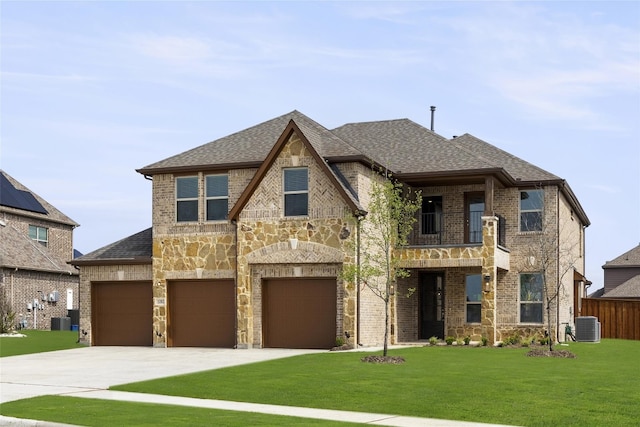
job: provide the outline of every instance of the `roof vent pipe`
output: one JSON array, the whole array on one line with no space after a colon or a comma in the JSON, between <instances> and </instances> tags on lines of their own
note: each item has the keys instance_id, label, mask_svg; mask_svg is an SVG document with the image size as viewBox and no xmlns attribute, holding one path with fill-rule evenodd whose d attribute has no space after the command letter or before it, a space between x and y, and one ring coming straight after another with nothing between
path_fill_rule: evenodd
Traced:
<instances>
[{"instance_id":1,"label":"roof vent pipe","mask_svg":"<svg viewBox=\"0 0 640 427\"><path fill-rule=\"evenodd\" d=\"M434 131L434 116L436 108L436 106L430 106L431 114L431 125L430 130L433 131Z\"/></svg>"}]
</instances>

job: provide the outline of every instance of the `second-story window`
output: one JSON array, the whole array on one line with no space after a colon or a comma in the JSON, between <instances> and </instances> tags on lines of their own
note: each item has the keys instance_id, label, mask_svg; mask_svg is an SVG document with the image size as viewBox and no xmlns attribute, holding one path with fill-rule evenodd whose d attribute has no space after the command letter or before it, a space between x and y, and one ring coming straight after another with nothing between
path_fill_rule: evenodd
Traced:
<instances>
[{"instance_id":1,"label":"second-story window","mask_svg":"<svg viewBox=\"0 0 640 427\"><path fill-rule=\"evenodd\" d=\"M480 274L466 275L466 323L480 323L481 321L482 284L481 276Z\"/></svg>"},{"instance_id":2,"label":"second-story window","mask_svg":"<svg viewBox=\"0 0 640 427\"><path fill-rule=\"evenodd\" d=\"M206 209L206 221L219 220L223 220L227 219L228 211L228 175L209 175L205 177Z\"/></svg>"},{"instance_id":3,"label":"second-story window","mask_svg":"<svg viewBox=\"0 0 640 427\"><path fill-rule=\"evenodd\" d=\"M48 246L48 228L33 225L29 225L29 236L32 240L36 241L45 247Z\"/></svg>"},{"instance_id":4,"label":"second-story window","mask_svg":"<svg viewBox=\"0 0 640 427\"><path fill-rule=\"evenodd\" d=\"M422 200L421 221L421 230L422 234L437 234L441 232L442 220L442 196L424 196Z\"/></svg>"},{"instance_id":5,"label":"second-story window","mask_svg":"<svg viewBox=\"0 0 640 427\"><path fill-rule=\"evenodd\" d=\"M198 177L194 176L188 177L180 177L176 178L176 218L178 222L198 221Z\"/></svg>"},{"instance_id":6,"label":"second-story window","mask_svg":"<svg viewBox=\"0 0 640 427\"><path fill-rule=\"evenodd\" d=\"M542 190L528 190L520 192L520 231L524 232L533 231L542 231L543 223L543 207L544 203Z\"/></svg>"},{"instance_id":7,"label":"second-story window","mask_svg":"<svg viewBox=\"0 0 640 427\"><path fill-rule=\"evenodd\" d=\"M308 215L308 168L288 168L283 170L284 206L284 216L304 216Z\"/></svg>"}]
</instances>

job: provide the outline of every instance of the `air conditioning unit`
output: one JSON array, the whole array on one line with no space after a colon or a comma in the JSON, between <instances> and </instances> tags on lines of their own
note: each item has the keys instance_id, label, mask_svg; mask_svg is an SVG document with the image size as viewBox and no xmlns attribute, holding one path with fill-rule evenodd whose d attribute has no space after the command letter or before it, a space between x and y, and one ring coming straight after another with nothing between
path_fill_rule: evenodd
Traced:
<instances>
[{"instance_id":1,"label":"air conditioning unit","mask_svg":"<svg viewBox=\"0 0 640 427\"><path fill-rule=\"evenodd\" d=\"M576 328L576 341L581 342L600 342L601 332L600 323L596 317L592 316L584 316L582 317L577 317L575 322Z\"/></svg>"}]
</instances>

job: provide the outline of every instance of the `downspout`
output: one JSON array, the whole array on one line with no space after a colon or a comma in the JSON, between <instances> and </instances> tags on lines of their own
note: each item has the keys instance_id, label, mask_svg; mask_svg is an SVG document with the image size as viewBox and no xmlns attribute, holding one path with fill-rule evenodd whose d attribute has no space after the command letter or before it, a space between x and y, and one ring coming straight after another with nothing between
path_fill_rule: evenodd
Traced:
<instances>
[{"instance_id":1,"label":"downspout","mask_svg":"<svg viewBox=\"0 0 640 427\"><path fill-rule=\"evenodd\" d=\"M357 276L356 283L356 297L357 301L356 308L357 312L356 319L356 329L355 340L356 348L361 345L359 338L360 336L360 308L361 300L360 284L361 255L361 222L363 218L361 215L357 215L357 219L356 252L356 272Z\"/></svg>"},{"instance_id":2,"label":"downspout","mask_svg":"<svg viewBox=\"0 0 640 427\"><path fill-rule=\"evenodd\" d=\"M556 283L560 279L559 275L560 269L560 242L561 238L560 234L560 209L559 190L556 193L556 219L557 223L556 228L557 232L556 255ZM559 344L560 341L559 319L560 313L560 286L556 290L556 339ZM562 286L564 284L558 284Z\"/></svg>"}]
</instances>

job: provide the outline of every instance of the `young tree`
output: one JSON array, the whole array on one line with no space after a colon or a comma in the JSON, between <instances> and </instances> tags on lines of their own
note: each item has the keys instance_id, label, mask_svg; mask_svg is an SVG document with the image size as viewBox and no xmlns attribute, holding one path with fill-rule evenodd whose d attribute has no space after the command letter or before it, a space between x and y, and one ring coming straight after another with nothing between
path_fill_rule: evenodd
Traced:
<instances>
[{"instance_id":1,"label":"young tree","mask_svg":"<svg viewBox=\"0 0 640 427\"><path fill-rule=\"evenodd\" d=\"M408 245L408 236L416 219L415 215L421 205L421 196L419 192L405 191L402 184L389 176L381 182L373 182L367 216L362 220L360 246L359 251L362 255L359 265L346 265L343 271L343 279L354 282L358 280L376 296L384 302L385 319L383 356L387 357L390 323L390 304L397 278L407 277L409 272L399 267L399 259L394 249Z\"/></svg>"},{"instance_id":2,"label":"young tree","mask_svg":"<svg viewBox=\"0 0 640 427\"><path fill-rule=\"evenodd\" d=\"M572 216L564 215L553 219L547 216L522 214L521 220L530 231L537 231L529 248L526 270L535 271L540 274L531 274L525 273L521 275L521 302L529 297L533 300L538 298L536 294L541 298L546 319L549 342L549 351L553 351L552 322L552 310L556 307L556 317L562 299L566 294L565 280L568 275L573 273L581 257L581 224L574 220ZM529 192L534 204L544 206L544 191L541 187L535 191ZM556 325L556 339L559 340L559 325Z\"/></svg>"}]
</instances>

